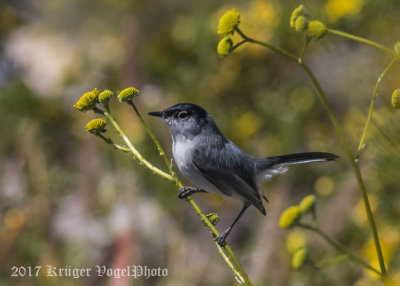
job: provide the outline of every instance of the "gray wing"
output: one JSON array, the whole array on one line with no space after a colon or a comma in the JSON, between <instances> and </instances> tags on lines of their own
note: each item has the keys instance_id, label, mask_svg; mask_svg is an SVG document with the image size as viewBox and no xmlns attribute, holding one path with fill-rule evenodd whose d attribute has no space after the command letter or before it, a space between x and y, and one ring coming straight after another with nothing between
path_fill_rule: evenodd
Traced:
<instances>
[{"instance_id":1,"label":"gray wing","mask_svg":"<svg viewBox=\"0 0 400 286\"><path fill-rule=\"evenodd\" d=\"M230 141L226 140L225 142L218 142L218 145L213 142L206 142L193 153L192 163L197 170L212 184L223 193L228 196L237 195L246 202L254 205L259 211L265 215L265 211L255 181L255 166L251 158Z\"/></svg>"}]
</instances>

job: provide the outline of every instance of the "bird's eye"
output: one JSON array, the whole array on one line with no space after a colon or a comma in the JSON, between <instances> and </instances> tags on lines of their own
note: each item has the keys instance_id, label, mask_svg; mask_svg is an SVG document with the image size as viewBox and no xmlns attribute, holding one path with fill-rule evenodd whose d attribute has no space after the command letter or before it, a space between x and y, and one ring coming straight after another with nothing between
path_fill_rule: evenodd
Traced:
<instances>
[{"instance_id":1,"label":"bird's eye","mask_svg":"<svg viewBox=\"0 0 400 286\"><path fill-rule=\"evenodd\" d=\"M190 114L186 111L181 111L180 113L179 111L178 118L183 119L185 118Z\"/></svg>"}]
</instances>

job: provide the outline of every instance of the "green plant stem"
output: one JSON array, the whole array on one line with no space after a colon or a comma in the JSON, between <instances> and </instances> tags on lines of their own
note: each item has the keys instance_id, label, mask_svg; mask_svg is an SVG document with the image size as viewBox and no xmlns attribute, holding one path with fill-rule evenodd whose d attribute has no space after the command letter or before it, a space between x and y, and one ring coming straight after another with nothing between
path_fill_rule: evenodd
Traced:
<instances>
[{"instance_id":1,"label":"green plant stem","mask_svg":"<svg viewBox=\"0 0 400 286\"><path fill-rule=\"evenodd\" d=\"M342 255L330 258L325 259L318 262L314 265L318 268L326 267L327 266L341 263L349 258L348 257L346 254L344 254Z\"/></svg>"},{"instance_id":2,"label":"green plant stem","mask_svg":"<svg viewBox=\"0 0 400 286\"><path fill-rule=\"evenodd\" d=\"M167 167L171 175L175 178L176 178L175 172L174 171L166 155L166 154L158 141L144 120L136 106L133 102L134 101L128 101L129 105L131 105L135 112L145 129L148 134L156 145L160 155L161 156L163 157L165 164Z\"/></svg>"},{"instance_id":3,"label":"green plant stem","mask_svg":"<svg viewBox=\"0 0 400 286\"><path fill-rule=\"evenodd\" d=\"M106 137L99 133L95 134L95 135L101 138L106 143L111 145L115 148L124 152L130 152L130 149L126 147L124 147L113 142L111 139Z\"/></svg>"},{"instance_id":4,"label":"green plant stem","mask_svg":"<svg viewBox=\"0 0 400 286\"><path fill-rule=\"evenodd\" d=\"M370 264L347 249L341 244L332 238L318 227L300 223L296 224L303 228L314 232L321 236L324 239L336 249L340 252L346 254L350 259L368 269L376 273L382 277L382 273L370 265Z\"/></svg>"},{"instance_id":5,"label":"green plant stem","mask_svg":"<svg viewBox=\"0 0 400 286\"><path fill-rule=\"evenodd\" d=\"M328 29L328 33L334 34L340 36L368 45L381 50L395 57L400 59L400 55L395 52L395 51L388 48L382 45L370 40L357 36L344 32L332 29Z\"/></svg>"},{"instance_id":6,"label":"green plant stem","mask_svg":"<svg viewBox=\"0 0 400 286\"><path fill-rule=\"evenodd\" d=\"M359 144L357 153L357 157L358 159L365 143L367 131L371 121L375 103L378 93L378 89L380 85L383 78L392 66L397 60L397 58L393 58L392 60L386 67L379 77L375 86L374 89L372 96L367 119Z\"/></svg>"},{"instance_id":7,"label":"green plant stem","mask_svg":"<svg viewBox=\"0 0 400 286\"><path fill-rule=\"evenodd\" d=\"M305 40L303 47L301 51L300 58L299 56L298 61L301 61L302 63L305 54L306 48L307 50L308 45L310 42L312 38L308 35L306 35Z\"/></svg>"},{"instance_id":8,"label":"green plant stem","mask_svg":"<svg viewBox=\"0 0 400 286\"><path fill-rule=\"evenodd\" d=\"M238 28L236 28L236 30L245 41L248 42L260 45L275 51L297 62L298 60L296 56L282 49L269 44L265 42L254 39L247 36Z\"/></svg>"},{"instance_id":9,"label":"green plant stem","mask_svg":"<svg viewBox=\"0 0 400 286\"><path fill-rule=\"evenodd\" d=\"M107 119L112 124L119 134L135 158L139 160L141 164L142 164L153 172L168 180L168 181L175 182L175 179L169 174L165 172L154 166L143 157L136 149L114 119L107 111L102 111L104 115Z\"/></svg>"},{"instance_id":10,"label":"green plant stem","mask_svg":"<svg viewBox=\"0 0 400 286\"><path fill-rule=\"evenodd\" d=\"M292 54L280 48L275 47L267 43L249 38L238 29L237 30L244 40L264 46L277 52L298 63L308 75L315 87L318 95L329 116L331 121L353 169L364 203L369 223L373 236L375 246L379 262L382 275L386 275L386 270L376 224L373 216L368 197L365 185L363 181L359 167L352 154L337 119L333 112L322 88L319 82L307 64L306 65L302 58L298 58Z\"/></svg>"},{"instance_id":11,"label":"green plant stem","mask_svg":"<svg viewBox=\"0 0 400 286\"><path fill-rule=\"evenodd\" d=\"M175 175L171 175L157 168L147 161L136 149L115 120L110 114L109 112L105 111L95 108L94 111L102 114L109 120L123 140L128 147L130 153L137 159L146 167L155 173L166 179L171 182L177 184L180 189L183 185L180 181ZM252 285L245 271L237 259L234 253L228 244L222 247L215 242L217 248L220 254L231 269L235 276L245 285ZM219 233L214 226L190 196L185 199L191 204L197 215L205 222L205 223L212 234L215 237L219 235ZM126 151L124 147L123 147L122 151Z\"/></svg>"}]
</instances>

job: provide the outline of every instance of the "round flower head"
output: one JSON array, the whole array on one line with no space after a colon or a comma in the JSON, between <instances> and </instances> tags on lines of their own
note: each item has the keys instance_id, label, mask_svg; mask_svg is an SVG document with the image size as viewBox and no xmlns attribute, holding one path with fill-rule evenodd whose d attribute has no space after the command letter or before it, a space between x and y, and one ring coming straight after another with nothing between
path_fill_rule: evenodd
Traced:
<instances>
[{"instance_id":1,"label":"round flower head","mask_svg":"<svg viewBox=\"0 0 400 286\"><path fill-rule=\"evenodd\" d=\"M214 226L219 222L220 218L218 214L214 213L210 213L206 215L206 216Z\"/></svg>"},{"instance_id":2,"label":"round flower head","mask_svg":"<svg viewBox=\"0 0 400 286\"><path fill-rule=\"evenodd\" d=\"M292 261L291 262L293 269L298 270L300 270L304 265L307 259L308 254L306 249L302 247L295 251L295 252L292 257Z\"/></svg>"},{"instance_id":3,"label":"round flower head","mask_svg":"<svg viewBox=\"0 0 400 286\"><path fill-rule=\"evenodd\" d=\"M392 106L396 109L400 109L400 89L397 89L393 92L392 97Z\"/></svg>"},{"instance_id":4,"label":"round flower head","mask_svg":"<svg viewBox=\"0 0 400 286\"><path fill-rule=\"evenodd\" d=\"M308 23L307 18L304 16L300 16L296 18L295 25L294 29L299 32L305 31L307 29Z\"/></svg>"},{"instance_id":5,"label":"round flower head","mask_svg":"<svg viewBox=\"0 0 400 286\"><path fill-rule=\"evenodd\" d=\"M85 127L87 131L91 133L96 134L100 133L105 132L106 123L107 123L105 119L99 118L98 119L94 119L87 123L86 127Z\"/></svg>"},{"instance_id":6,"label":"round flower head","mask_svg":"<svg viewBox=\"0 0 400 286\"><path fill-rule=\"evenodd\" d=\"M394 49L397 54L400 55L400 41L399 41L397 42L396 42L395 46L394 44Z\"/></svg>"},{"instance_id":7,"label":"round flower head","mask_svg":"<svg viewBox=\"0 0 400 286\"><path fill-rule=\"evenodd\" d=\"M108 103L112 97L113 96L113 92L109 90L106 90L102 91L99 95L99 102L104 103Z\"/></svg>"},{"instance_id":8,"label":"round flower head","mask_svg":"<svg viewBox=\"0 0 400 286\"><path fill-rule=\"evenodd\" d=\"M228 11L219 19L218 32L218 34L224 35L233 34L237 26L239 25L240 21L240 16L237 10L233 9Z\"/></svg>"},{"instance_id":9,"label":"round flower head","mask_svg":"<svg viewBox=\"0 0 400 286\"><path fill-rule=\"evenodd\" d=\"M98 102L99 91L96 87L93 91L87 92L83 94L80 98L73 106L75 108L80 111L86 111L93 108Z\"/></svg>"},{"instance_id":10,"label":"round flower head","mask_svg":"<svg viewBox=\"0 0 400 286\"><path fill-rule=\"evenodd\" d=\"M314 208L316 202L316 198L315 195L309 195L305 197L304 197L301 202L300 201L299 207L301 214L304 214L310 211Z\"/></svg>"},{"instance_id":11,"label":"round flower head","mask_svg":"<svg viewBox=\"0 0 400 286\"><path fill-rule=\"evenodd\" d=\"M305 17L306 23L308 20L308 13L306 9L305 9L303 5L301 5L296 8L296 9L293 10L290 20L290 26L291 28L296 30L297 32L296 26L296 22L297 18L301 16Z\"/></svg>"},{"instance_id":12,"label":"round flower head","mask_svg":"<svg viewBox=\"0 0 400 286\"><path fill-rule=\"evenodd\" d=\"M322 22L318 21L310 21L308 25L308 31L312 38L316 39L318 40L322 38L326 35L328 31L326 27Z\"/></svg>"},{"instance_id":13,"label":"round flower head","mask_svg":"<svg viewBox=\"0 0 400 286\"><path fill-rule=\"evenodd\" d=\"M118 94L118 98L120 102L127 101L131 101L133 97L137 96L139 94L139 90L133 87L130 87L123 90Z\"/></svg>"},{"instance_id":14,"label":"round flower head","mask_svg":"<svg viewBox=\"0 0 400 286\"><path fill-rule=\"evenodd\" d=\"M229 37L225 37L219 41L217 48L218 55L221 57L225 57L226 56L230 53L233 43L231 38Z\"/></svg>"},{"instance_id":15,"label":"round flower head","mask_svg":"<svg viewBox=\"0 0 400 286\"><path fill-rule=\"evenodd\" d=\"M301 214L298 206L292 206L288 208L282 213L282 214L279 221L279 226L284 229L288 228L296 224L296 223L300 217Z\"/></svg>"}]
</instances>

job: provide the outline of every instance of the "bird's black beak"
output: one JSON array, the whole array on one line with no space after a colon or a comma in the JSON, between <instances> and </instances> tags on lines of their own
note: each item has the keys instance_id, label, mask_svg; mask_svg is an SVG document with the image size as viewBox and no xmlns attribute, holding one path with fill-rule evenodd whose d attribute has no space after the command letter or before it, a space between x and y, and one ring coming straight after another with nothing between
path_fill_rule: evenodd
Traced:
<instances>
[{"instance_id":1,"label":"bird's black beak","mask_svg":"<svg viewBox=\"0 0 400 286\"><path fill-rule=\"evenodd\" d=\"M149 112L148 115L149 115L157 117L164 117L164 111L158 111L156 112Z\"/></svg>"}]
</instances>

